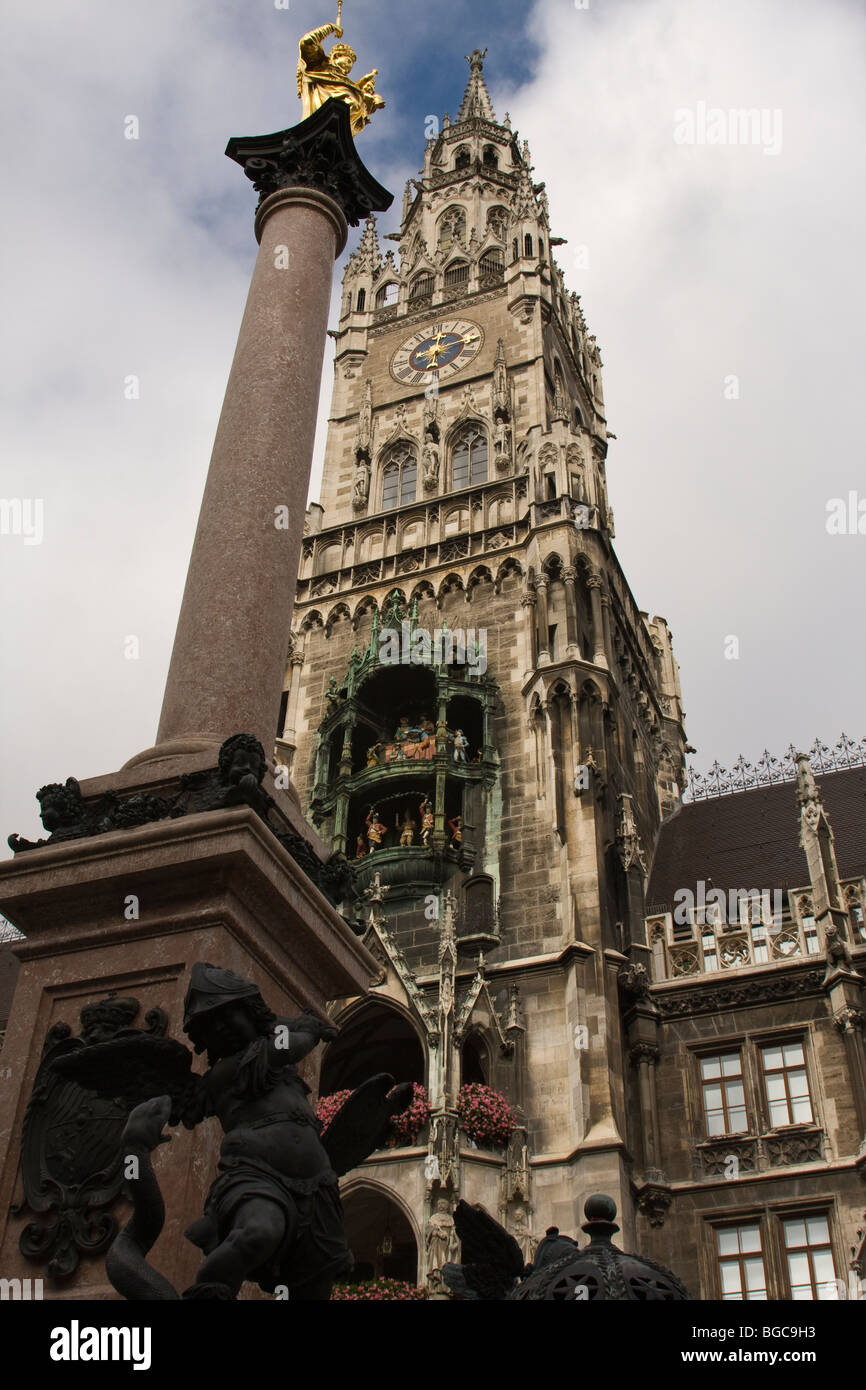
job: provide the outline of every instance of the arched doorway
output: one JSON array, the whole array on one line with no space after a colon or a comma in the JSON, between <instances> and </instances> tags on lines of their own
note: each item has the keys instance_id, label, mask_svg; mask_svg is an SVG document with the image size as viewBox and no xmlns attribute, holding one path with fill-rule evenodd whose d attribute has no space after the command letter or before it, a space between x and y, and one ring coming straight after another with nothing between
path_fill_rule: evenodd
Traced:
<instances>
[{"instance_id":1,"label":"arched doorway","mask_svg":"<svg viewBox=\"0 0 866 1390\"><path fill-rule=\"evenodd\" d=\"M425 1082L425 1060L423 1048L415 1030L399 1011L376 1002L365 1005L342 1027L339 1036L328 1047L324 1056L320 1076L319 1095L323 1097L344 1089L351 1090L376 1073L387 1072L394 1076L396 1082Z\"/></svg>"},{"instance_id":2,"label":"arched doorway","mask_svg":"<svg viewBox=\"0 0 866 1390\"><path fill-rule=\"evenodd\" d=\"M359 1185L343 1197L346 1238L355 1259L354 1281L361 1282L381 1277L388 1277L416 1284L418 1274L418 1250L411 1224L400 1206L379 1189Z\"/></svg>"}]
</instances>

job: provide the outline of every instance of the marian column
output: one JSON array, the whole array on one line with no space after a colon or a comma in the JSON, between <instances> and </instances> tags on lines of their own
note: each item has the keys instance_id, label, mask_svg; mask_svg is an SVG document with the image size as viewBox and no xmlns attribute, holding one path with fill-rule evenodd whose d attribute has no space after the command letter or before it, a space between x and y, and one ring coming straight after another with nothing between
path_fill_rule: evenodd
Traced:
<instances>
[{"instance_id":1,"label":"marian column","mask_svg":"<svg viewBox=\"0 0 866 1390\"><path fill-rule=\"evenodd\" d=\"M214 444L165 690L156 746L127 766L218 747L230 733L241 730L255 734L267 750L273 745L289 635L312 454L334 263L346 244L347 226L389 206L393 197L373 179L357 155L352 134L352 113L347 101L331 97L299 126L273 135L230 139L226 153L241 165L261 195L254 225L259 249Z\"/></svg>"}]
</instances>

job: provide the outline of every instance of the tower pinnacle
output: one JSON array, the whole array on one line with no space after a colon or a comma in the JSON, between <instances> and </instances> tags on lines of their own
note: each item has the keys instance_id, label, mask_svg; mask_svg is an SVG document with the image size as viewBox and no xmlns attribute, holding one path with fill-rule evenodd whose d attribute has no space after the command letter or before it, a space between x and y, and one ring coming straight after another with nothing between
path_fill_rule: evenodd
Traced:
<instances>
[{"instance_id":1,"label":"tower pinnacle","mask_svg":"<svg viewBox=\"0 0 866 1390\"><path fill-rule=\"evenodd\" d=\"M478 118L495 122L495 115L483 75L483 60L486 54L486 48L482 50L476 49L466 57L470 67L470 75L457 119L457 123Z\"/></svg>"}]
</instances>

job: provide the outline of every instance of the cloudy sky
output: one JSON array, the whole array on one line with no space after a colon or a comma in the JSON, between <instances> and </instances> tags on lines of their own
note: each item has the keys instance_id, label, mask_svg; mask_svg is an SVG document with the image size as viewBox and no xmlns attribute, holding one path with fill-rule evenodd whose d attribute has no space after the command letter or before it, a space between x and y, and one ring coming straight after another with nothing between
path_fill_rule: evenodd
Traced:
<instances>
[{"instance_id":1,"label":"cloudy sky","mask_svg":"<svg viewBox=\"0 0 866 1390\"><path fill-rule=\"evenodd\" d=\"M397 196L422 163L425 117L459 107L471 48L487 46L486 74L498 115L507 108L547 186L560 260L602 348L611 444L608 475L620 557L640 607L665 615L674 633L696 766L863 732L865 534L827 534L827 502L866 494L862 436L864 344L864 122L866 14L858 0L638 0L441 0L433 7L396 0L345 0L344 25L364 71L375 64L388 107L361 139L364 161ZM299 34L333 17L331 4L260 0L7 0L3 194L4 288L2 498L43 500L42 544L2 534L2 833L39 831L34 791L43 781L108 772L152 742L209 453L255 253L252 188L223 153L227 137L276 130L299 119L294 75ZM765 125L754 143L699 143L700 131L739 107L762 111ZM326 359L320 421L325 424L331 371ZM138 376L140 399L125 399L124 381ZM123 137L128 116L139 119L139 139ZM139 659L126 659L129 636L139 639ZM322 466L319 438L311 496Z\"/></svg>"}]
</instances>

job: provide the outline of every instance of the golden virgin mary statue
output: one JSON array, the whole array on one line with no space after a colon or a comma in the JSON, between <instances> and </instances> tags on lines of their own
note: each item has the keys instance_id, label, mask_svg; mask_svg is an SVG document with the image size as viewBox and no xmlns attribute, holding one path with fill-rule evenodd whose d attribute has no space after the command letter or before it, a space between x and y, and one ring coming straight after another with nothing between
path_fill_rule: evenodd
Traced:
<instances>
[{"instance_id":1,"label":"golden virgin mary statue","mask_svg":"<svg viewBox=\"0 0 866 1390\"><path fill-rule=\"evenodd\" d=\"M351 81L348 75L358 57L348 44L336 43L326 55L321 42L331 34L340 40L344 34L341 24L342 0L338 1L337 23L326 24L304 35L299 42L298 94L302 101L303 118L310 116L332 97L345 101L350 107L352 136L357 136L369 122L374 111L385 106L384 99L374 91L375 78L378 72L376 68L356 81Z\"/></svg>"}]
</instances>

